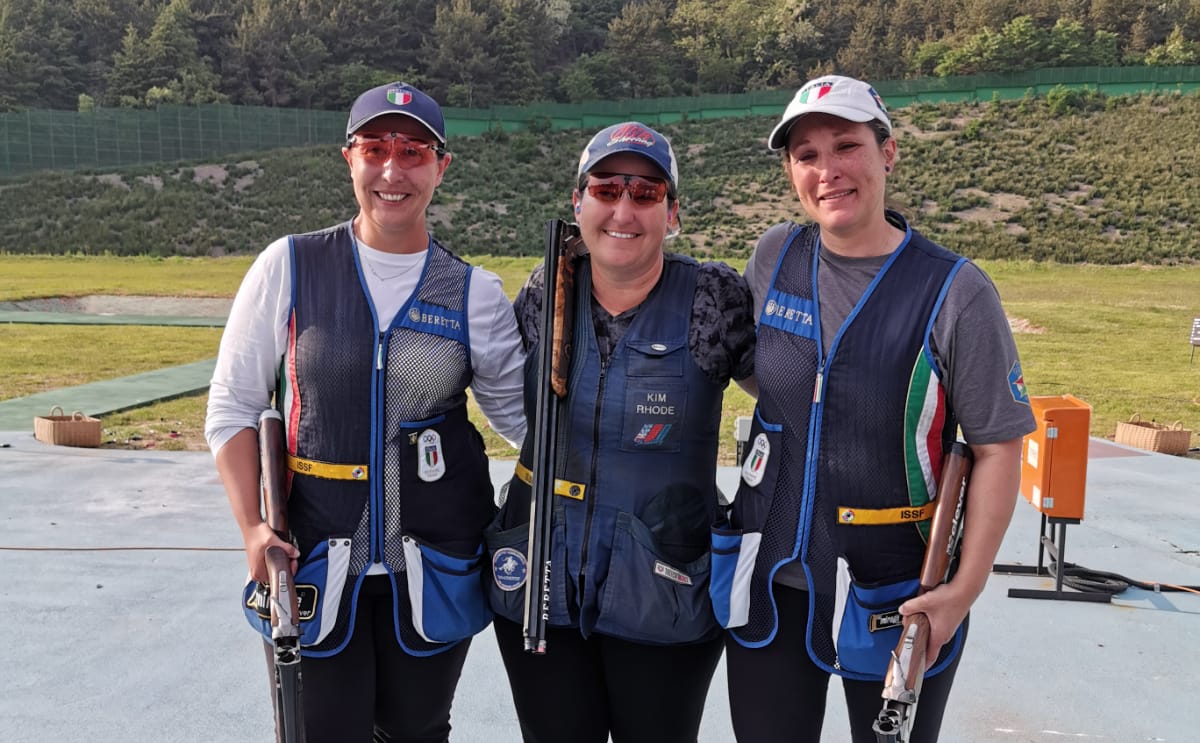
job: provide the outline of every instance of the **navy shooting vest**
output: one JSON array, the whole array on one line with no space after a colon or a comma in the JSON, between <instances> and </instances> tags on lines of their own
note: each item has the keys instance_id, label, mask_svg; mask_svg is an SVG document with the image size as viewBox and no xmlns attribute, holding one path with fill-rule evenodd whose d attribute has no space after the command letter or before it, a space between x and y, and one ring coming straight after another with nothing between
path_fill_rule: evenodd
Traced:
<instances>
[{"instance_id":1,"label":"navy shooting vest","mask_svg":"<svg viewBox=\"0 0 1200 743\"><path fill-rule=\"evenodd\" d=\"M957 432L929 341L933 320L962 259L911 230L898 215L890 215L907 233L852 310L824 355L817 293L818 229L813 225L794 230L782 251L759 319L756 372L760 390L739 489L728 523L714 529L714 607L723 626L745 647L769 645L779 628L772 578L781 566L799 557L807 578L810 601L806 640L809 655L821 667L852 679L881 680L900 633L898 605L915 594L942 457ZM961 629L933 671L939 671L959 648Z\"/></svg>"},{"instance_id":2,"label":"navy shooting vest","mask_svg":"<svg viewBox=\"0 0 1200 743\"><path fill-rule=\"evenodd\" d=\"M341 652L354 630L356 594L368 570L388 576L394 586L396 639L406 652L417 656L438 653L481 630L490 620L482 583L482 531L494 516L493 493L482 438L466 416L466 389L472 378L467 313L470 267L431 239L419 284L388 327L381 329L363 277L352 229L348 223L325 230L291 237L293 300L276 404L285 420L290 469L289 525L302 553L296 582L307 605L301 607L302 646L306 655L321 657Z\"/></svg>"},{"instance_id":3,"label":"navy shooting vest","mask_svg":"<svg viewBox=\"0 0 1200 743\"><path fill-rule=\"evenodd\" d=\"M715 471L723 386L710 380L694 361L687 339L699 265L690 258L666 254L662 279L645 300L604 367L591 320L591 269L588 257L578 260L572 362L564 413L559 418L557 483L552 515L550 626L577 627L585 637L594 632L650 644L685 644L713 638L718 631L708 594L709 565L708 530L717 509ZM529 510L533 436L527 436L504 508L487 538L493 566L492 605L497 614L522 622ZM540 349L529 350L526 366L526 414L533 421Z\"/></svg>"}]
</instances>

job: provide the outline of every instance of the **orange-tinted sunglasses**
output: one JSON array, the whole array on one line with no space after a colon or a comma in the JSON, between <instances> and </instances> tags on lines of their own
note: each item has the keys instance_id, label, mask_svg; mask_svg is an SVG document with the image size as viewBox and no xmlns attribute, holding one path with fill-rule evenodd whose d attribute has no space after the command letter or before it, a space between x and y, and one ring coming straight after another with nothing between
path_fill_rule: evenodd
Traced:
<instances>
[{"instance_id":1,"label":"orange-tinted sunglasses","mask_svg":"<svg viewBox=\"0 0 1200 743\"><path fill-rule=\"evenodd\" d=\"M351 151L357 151L366 163L381 166L391 159L395 158L399 166L407 169L426 165L445 153L444 148L438 143L415 140L401 133L394 132L380 135L353 135L348 139L347 146Z\"/></svg>"}]
</instances>

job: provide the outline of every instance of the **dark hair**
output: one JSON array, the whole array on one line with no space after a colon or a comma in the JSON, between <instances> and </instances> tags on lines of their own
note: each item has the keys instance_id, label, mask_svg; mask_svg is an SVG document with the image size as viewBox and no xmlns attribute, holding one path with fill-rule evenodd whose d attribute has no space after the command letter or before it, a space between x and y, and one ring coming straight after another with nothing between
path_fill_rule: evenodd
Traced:
<instances>
[{"instance_id":1,"label":"dark hair","mask_svg":"<svg viewBox=\"0 0 1200 743\"><path fill-rule=\"evenodd\" d=\"M879 145L883 145L887 140L893 136L886 125L881 121L877 119L873 119L865 124L874 132Z\"/></svg>"}]
</instances>

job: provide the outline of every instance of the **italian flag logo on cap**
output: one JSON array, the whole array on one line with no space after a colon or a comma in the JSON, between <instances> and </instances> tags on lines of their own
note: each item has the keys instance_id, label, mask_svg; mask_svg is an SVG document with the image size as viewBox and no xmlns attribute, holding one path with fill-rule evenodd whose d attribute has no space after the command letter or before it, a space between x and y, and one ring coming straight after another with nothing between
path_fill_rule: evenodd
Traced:
<instances>
[{"instance_id":1,"label":"italian flag logo on cap","mask_svg":"<svg viewBox=\"0 0 1200 743\"><path fill-rule=\"evenodd\" d=\"M389 89L386 94L386 97L389 102L393 104L403 106L409 104L412 99L412 93L398 89Z\"/></svg>"},{"instance_id":2,"label":"italian flag logo on cap","mask_svg":"<svg viewBox=\"0 0 1200 743\"><path fill-rule=\"evenodd\" d=\"M828 93L832 88L832 83L820 83L801 92L799 99L800 103L809 103L810 99L814 101L818 100Z\"/></svg>"}]
</instances>

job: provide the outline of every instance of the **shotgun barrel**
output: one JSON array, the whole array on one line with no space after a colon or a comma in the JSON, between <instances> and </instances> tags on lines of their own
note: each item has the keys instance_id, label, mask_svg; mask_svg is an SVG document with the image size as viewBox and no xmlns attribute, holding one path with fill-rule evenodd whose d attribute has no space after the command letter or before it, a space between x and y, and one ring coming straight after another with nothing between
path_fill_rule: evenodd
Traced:
<instances>
[{"instance_id":1,"label":"shotgun barrel","mask_svg":"<svg viewBox=\"0 0 1200 743\"><path fill-rule=\"evenodd\" d=\"M544 287L540 323L539 369L533 433L532 492L530 507L528 560L529 572L526 584L523 634L525 650L537 654L546 653L546 623L549 617L551 574L551 529L556 470L559 410L566 395L573 330L574 278L571 250L578 233L574 225L556 219L547 223L545 233Z\"/></svg>"},{"instance_id":2,"label":"shotgun barrel","mask_svg":"<svg viewBox=\"0 0 1200 743\"><path fill-rule=\"evenodd\" d=\"M299 615L299 600L291 568L291 559L278 545L267 548L265 557L269 574L271 623L274 665L273 670L276 719L276 743L305 743L301 702L302 690ZM282 540L291 541L287 519L287 477L283 419L278 411L270 408L261 414L259 421L259 446L262 496L267 523Z\"/></svg>"}]
</instances>

